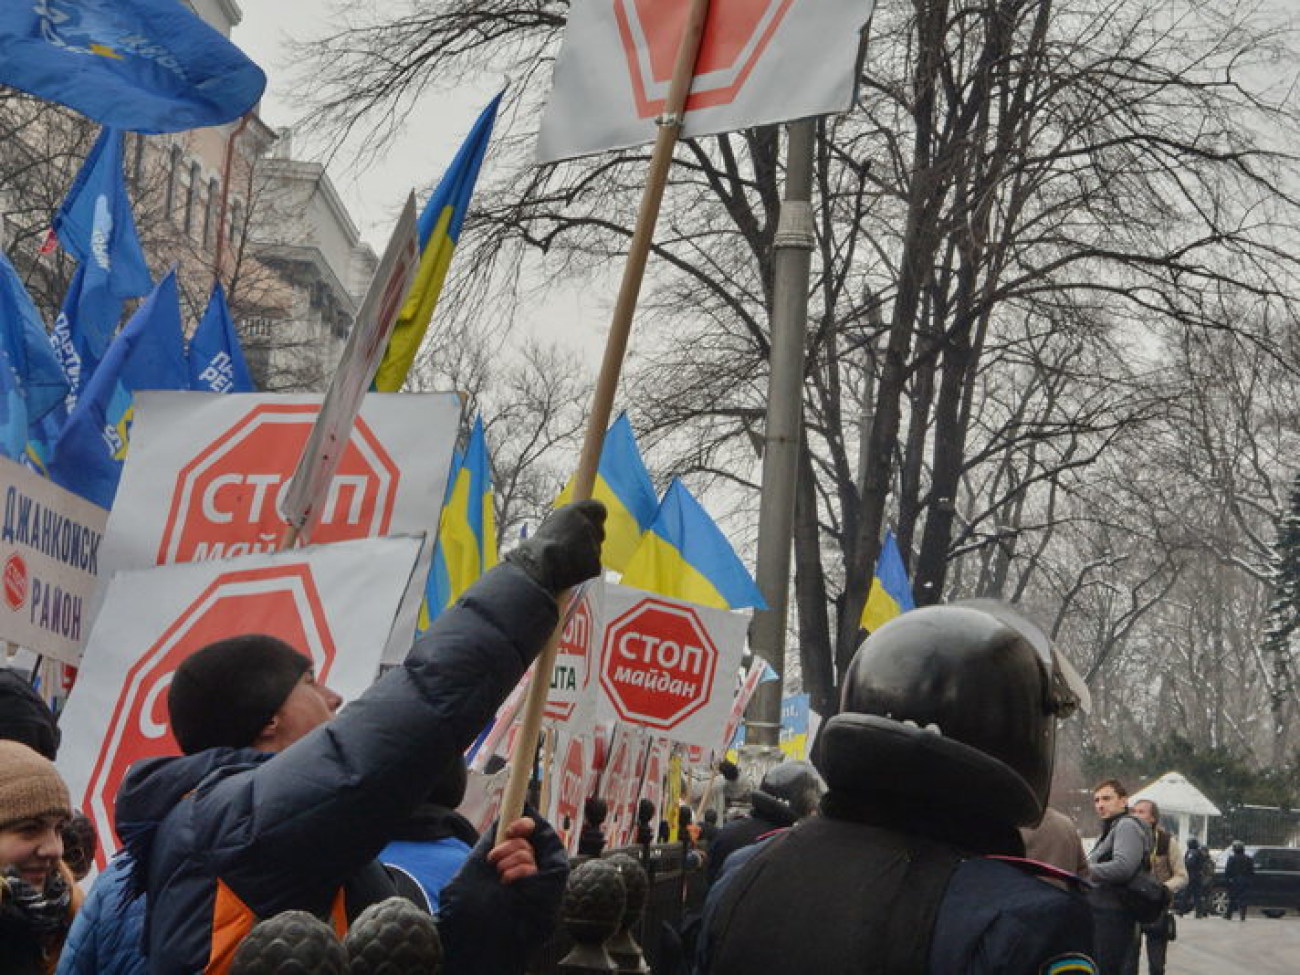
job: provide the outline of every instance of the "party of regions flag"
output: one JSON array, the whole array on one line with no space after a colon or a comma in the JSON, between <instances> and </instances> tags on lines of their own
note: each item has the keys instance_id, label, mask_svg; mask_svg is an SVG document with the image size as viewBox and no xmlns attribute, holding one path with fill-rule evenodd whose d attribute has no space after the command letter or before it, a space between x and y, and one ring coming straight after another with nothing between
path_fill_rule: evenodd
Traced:
<instances>
[{"instance_id":1,"label":"party of regions flag","mask_svg":"<svg viewBox=\"0 0 1300 975\"><path fill-rule=\"evenodd\" d=\"M468 209L490 139L503 92L499 93L483 110L419 217L418 235L421 258L416 277L405 299L392 334L373 381L373 390L381 392L395 392L400 390L414 361L434 313Z\"/></svg>"},{"instance_id":2,"label":"party of regions flag","mask_svg":"<svg viewBox=\"0 0 1300 975\"><path fill-rule=\"evenodd\" d=\"M0 251L0 339L19 384L25 405L29 427L35 428L45 416L62 404L68 392L68 382L51 346L50 340L38 311L16 270L5 255Z\"/></svg>"},{"instance_id":3,"label":"party of regions flag","mask_svg":"<svg viewBox=\"0 0 1300 975\"><path fill-rule=\"evenodd\" d=\"M10 0L0 5L0 82L48 101L58 102L102 124L144 133L175 132L230 122L254 107L265 89L266 75L226 37L178 0Z\"/></svg>"},{"instance_id":4,"label":"party of regions flag","mask_svg":"<svg viewBox=\"0 0 1300 975\"><path fill-rule=\"evenodd\" d=\"M862 629L872 632L901 613L915 608L911 585L892 529L887 531L877 561L875 573L861 619Z\"/></svg>"},{"instance_id":5,"label":"party of regions flag","mask_svg":"<svg viewBox=\"0 0 1300 975\"><path fill-rule=\"evenodd\" d=\"M661 501L656 517L625 569L621 581L625 585L719 609L767 608L761 592L720 529L678 477L674 478Z\"/></svg>"},{"instance_id":6,"label":"party of regions flag","mask_svg":"<svg viewBox=\"0 0 1300 975\"><path fill-rule=\"evenodd\" d=\"M99 363L120 322L124 300L148 294L154 285L137 233L126 188L123 167L123 133L106 127L93 145L52 223L60 244L79 262L51 338L75 397Z\"/></svg>"},{"instance_id":7,"label":"party of regions flag","mask_svg":"<svg viewBox=\"0 0 1300 975\"><path fill-rule=\"evenodd\" d=\"M426 591L426 618L420 622L423 628L448 607L475 581L498 562L492 479L483 421L480 415L475 421L462 456L455 467L440 519L439 532Z\"/></svg>"},{"instance_id":8,"label":"party of regions flag","mask_svg":"<svg viewBox=\"0 0 1300 975\"><path fill-rule=\"evenodd\" d=\"M188 357L190 376L190 390L220 393L254 392L255 389L225 297L221 284L217 282L213 286L205 312L189 342Z\"/></svg>"},{"instance_id":9,"label":"party of regions flag","mask_svg":"<svg viewBox=\"0 0 1300 975\"><path fill-rule=\"evenodd\" d=\"M134 392L143 389L185 390L189 387L175 269L166 274L147 300L143 302L108 349L99 368L87 382L58 439L47 467L52 480L105 509L112 507L128 446Z\"/></svg>"},{"instance_id":10,"label":"party of regions flag","mask_svg":"<svg viewBox=\"0 0 1300 975\"><path fill-rule=\"evenodd\" d=\"M607 432L603 444L591 497L606 504L607 515L601 557L605 568L623 573L640 543L643 535L650 527L658 511L659 503L652 481L641 455L629 421L625 413L620 413ZM572 500L573 480L571 479L555 502L557 507Z\"/></svg>"}]
</instances>

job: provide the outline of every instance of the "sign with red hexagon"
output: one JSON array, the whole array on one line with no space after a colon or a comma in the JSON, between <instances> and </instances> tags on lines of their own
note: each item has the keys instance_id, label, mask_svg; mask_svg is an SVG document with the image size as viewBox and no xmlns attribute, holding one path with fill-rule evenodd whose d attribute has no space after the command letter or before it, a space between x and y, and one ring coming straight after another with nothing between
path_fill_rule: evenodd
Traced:
<instances>
[{"instance_id":1,"label":"sign with red hexagon","mask_svg":"<svg viewBox=\"0 0 1300 975\"><path fill-rule=\"evenodd\" d=\"M584 803L589 791L588 784L591 778L590 758L591 748L586 735L561 735L555 755L558 760L551 784L552 794L548 819L560 832L570 853L576 853L578 837L581 832Z\"/></svg>"},{"instance_id":2,"label":"sign with red hexagon","mask_svg":"<svg viewBox=\"0 0 1300 975\"><path fill-rule=\"evenodd\" d=\"M709 9L686 110L683 136L694 137L846 110L852 102L863 31L873 6L860 0L713 0ZM554 70L553 86L539 137L539 158L544 162L650 142L655 135L654 119L662 113L692 0L591 0L571 8L564 44Z\"/></svg>"},{"instance_id":3,"label":"sign with red hexagon","mask_svg":"<svg viewBox=\"0 0 1300 975\"><path fill-rule=\"evenodd\" d=\"M545 719L570 725L570 733L581 733L589 727L594 716L596 700L593 679L602 631L600 609L603 585L593 584L585 588L581 599L566 623L558 646L544 713Z\"/></svg>"},{"instance_id":4,"label":"sign with red hexagon","mask_svg":"<svg viewBox=\"0 0 1300 975\"><path fill-rule=\"evenodd\" d=\"M131 447L103 546L103 579L118 570L276 551L285 528L277 509L320 409L320 396L230 395L146 391L137 395ZM313 541L320 543L396 534L435 535L460 413L460 401L454 394L371 395L366 400L327 495ZM404 601L403 614L415 622L422 585ZM400 658L408 647L393 647L386 656L390 662ZM421 572L426 572L432 549L431 543L422 556Z\"/></svg>"},{"instance_id":5,"label":"sign with red hexagon","mask_svg":"<svg viewBox=\"0 0 1300 975\"><path fill-rule=\"evenodd\" d=\"M676 741L710 747L721 736L731 698L732 678L741 661L749 614L717 610L612 584L605 589L606 620L599 673L604 712Z\"/></svg>"},{"instance_id":6,"label":"sign with red hexagon","mask_svg":"<svg viewBox=\"0 0 1300 975\"><path fill-rule=\"evenodd\" d=\"M142 759L179 753L168 724L167 692L176 668L192 652L216 640L241 633L267 633L288 642L311 659L317 676L346 698L360 693L374 680L384 636L393 628L400 603L419 558L420 541L410 537L344 542L286 553L163 567L119 574L113 581L83 657L80 673L61 721L65 733L59 766L78 804L97 825L104 858L116 849L113 802L130 765Z\"/></svg>"}]
</instances>

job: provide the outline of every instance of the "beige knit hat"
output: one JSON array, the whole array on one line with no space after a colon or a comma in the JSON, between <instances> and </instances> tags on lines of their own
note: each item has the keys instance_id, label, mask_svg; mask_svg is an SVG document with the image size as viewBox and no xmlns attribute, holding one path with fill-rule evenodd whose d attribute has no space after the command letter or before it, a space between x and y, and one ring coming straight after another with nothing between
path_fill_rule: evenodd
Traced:
<instances>
[{"instance_id":1,"label":"beige knit hat","mask_svg":"<svg viewBox=\"0 0 1300 975\"><path fill-rule=\"evenodd\" d=\"M68 789L52 762L25 745L17 742L0 740L0 830L19 821L52 814L71 817L71 806Z\"/></svg>"}]
</instances>

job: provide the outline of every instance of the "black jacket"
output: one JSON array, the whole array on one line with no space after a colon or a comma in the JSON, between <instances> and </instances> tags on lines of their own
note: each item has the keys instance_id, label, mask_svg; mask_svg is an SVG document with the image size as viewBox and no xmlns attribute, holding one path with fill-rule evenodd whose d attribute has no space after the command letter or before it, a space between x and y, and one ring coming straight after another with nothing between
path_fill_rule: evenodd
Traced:
<instances>
[{"instance_id":1,"label":"black jacket","mask_svg":"<svg viewBox=\"0 0 1300 975\"><path fill-rule=\"evenodd\" d=\"M718 830L708 849L707 878L710 884L716 880L724 864L733 853L757 842L761 837L774 831L792 826L796 819L787 805L780 800L756 790L751 793L752 813L729 823Z\"/></svg>"},{"instance_id":2,"label":"black jacket","mask_svg":"<svg viewBox=\"0 0 1300 975\"><path fill-rule=\"evenodd\" d=\"M117 822L149 896L147 943L151 974L186 975L202 970L223 971L239 939L256 919L297 908L335 919L336 930L374 901L392 894L392 883L374 858L426 796L431 779L470 744L529 665L558 620L555 600L516 567L503 564L484 577L419 640L402 666L392 670L332 720L273 757L225 749L142 762L131 769L117 799ZM459 928L455 918L444 917L442 935L451 956L466 957L457 943L474 924ZM521 947L499 937L483 947L499 953Z\"/></svg>"}]
</instances>

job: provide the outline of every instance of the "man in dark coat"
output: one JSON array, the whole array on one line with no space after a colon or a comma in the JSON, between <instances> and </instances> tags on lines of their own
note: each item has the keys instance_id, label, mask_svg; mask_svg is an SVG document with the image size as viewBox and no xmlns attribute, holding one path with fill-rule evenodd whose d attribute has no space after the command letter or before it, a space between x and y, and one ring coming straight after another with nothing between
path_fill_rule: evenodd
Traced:
<instances>
[{"instance_id":1,"label":"man in dark coat","mask_svg":"<svg viewBox=\"0 0 1300 975\"><path fill-rule=\"evenodd\" d=\"M149 895L145 940L152 975L226 972L236 948L258 918L300 909L330 920L339 934L366 906L394 895L394 884L375 857L427 794L432 777L466 749L524 673L558 622L557 595L599 572L604 508L584 501L559 510L439 618L405 659L331 721L338 696L314 683L304 658L264 637L241 638L201 650L181 666L169 691L169 716L185 756L144 761L131 768L117 799L117 827L135 862L135 876ZM487 836L454 883L442 892L441 931L446 950L445 974L518 971L553 925L567 868L554 832L528 817L511 824L511 839L493 849ZM233 655L260 659L257 668L234 666Z\"/></svg>"},{"instance_id":2,"label":"man in dark coat","mask_svg":"<svg viewBox=\"0 0 1300 975\"><path fill-rule=\"evenodd\" d=\"M1247 909L1247 890L1254 873L1254 862L1250 855L1246 853L1244 843L1236 840L1232 845L1232 851L1225 864L1224 872L1228 887L1228 905L1224 917L1230 921L1234 914L1238 914L1241 921L1245 922Z\"/></svg>"},{"instance_id":3,"label":"man in dark coat","mask_svg":"<svg viewBox=\"0 0 1300 975\"><path fill-rule=\"evenodd\" d=\"M1044 812L1052 772L1055 720L1073 711L1082 685L1035 626L1001 604L982 601L908 611L873 632L858 650L844 678L841 713L825 722L812 757L828 788L819 814L734 855L709 894L695 960L698 975L746 975L778 964L782 975L858 975L862 973L925 972L941 975L1096 973L1091 952L1091 916L1082 895L1039 882L1034 873L1052 868L1027 862L1017 826L1035 824Z\"/></svg>"},{"instance_id":4,"label":"man in dark coat","mask_svg":"<svg viewBox=\"0 0 1300 975\"><path fill-rule=\"evenodd\" d=\"M719 875L728 858L737 851L753 844L766 835L791 826L815 812L822 790L816 771L809 763L801 761L781 762L768 771L757 789L750 793L751 808L749 814L724 825L708 847L707 879L711 885Z\"/></svg>"}]
</instances>

